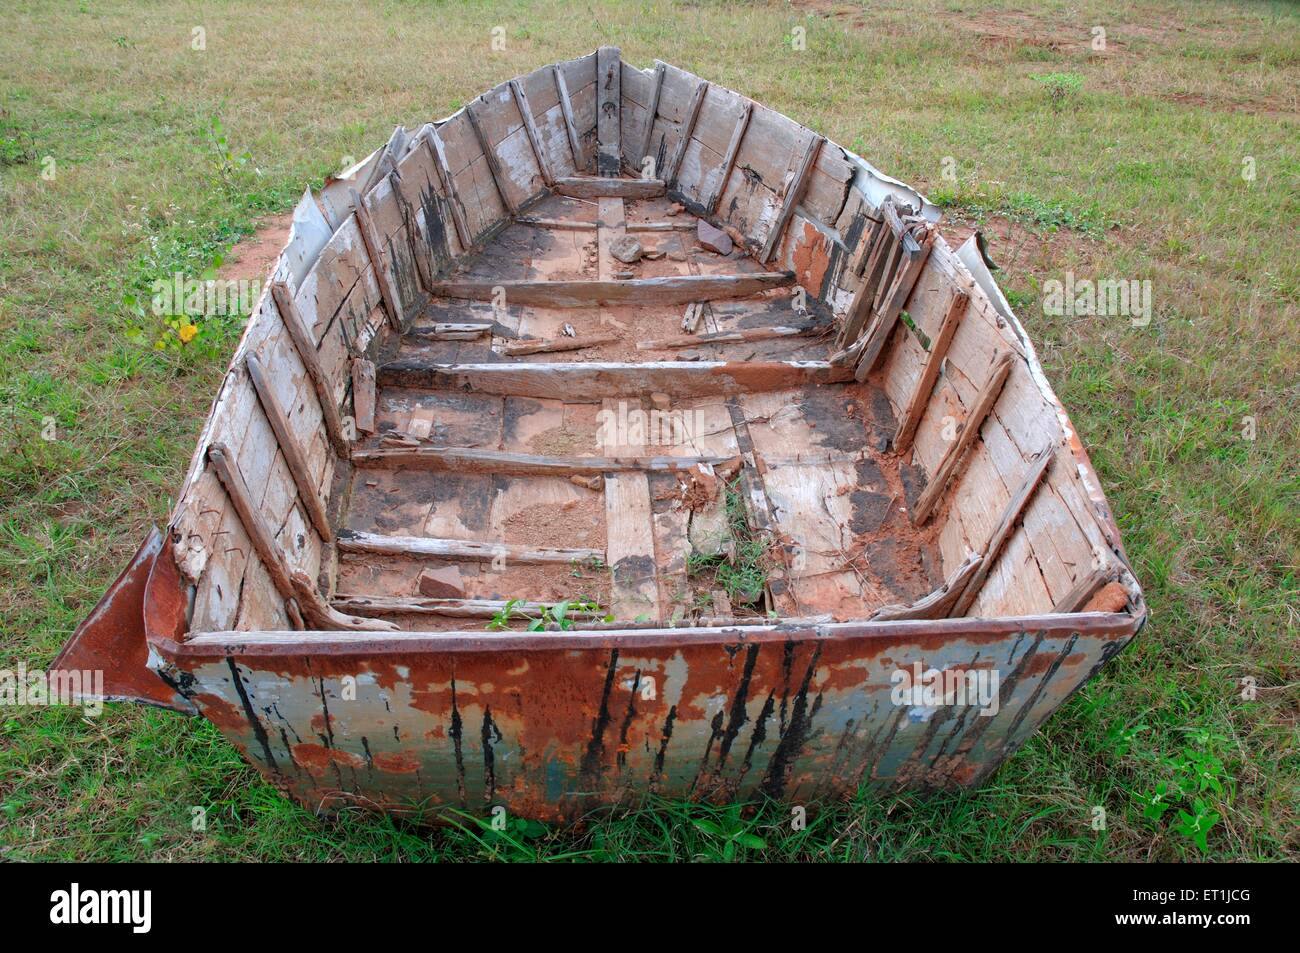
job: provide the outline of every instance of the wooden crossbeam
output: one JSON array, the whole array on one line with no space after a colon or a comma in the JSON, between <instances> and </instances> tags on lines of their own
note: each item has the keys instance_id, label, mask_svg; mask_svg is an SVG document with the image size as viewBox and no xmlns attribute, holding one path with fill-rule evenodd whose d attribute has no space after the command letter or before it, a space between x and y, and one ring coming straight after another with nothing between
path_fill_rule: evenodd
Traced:
<instances>
[{"instance_id":1,"label":"wooden crossbeam","mask_svg":"<svg viewBox=\"0 0 1300 953\"><path fill-rule=\"evenodd\" d=\"M826 140L822 136L814 135L808 145L792 180L786 190L781 209L768 234L758 260L762 264L766 264L775 252L797 205L801 202L811 179L811 172Z\"/></svg>"},{"instance_id":2,"label":"wooden crossbeam","mask_svg":"<svg viewBox=\"0 0 1300 953\"><path fill-rule=\"evenodd\" d=\"M341 419L330 383L322 368L315 343L293 301L292 292L284 281L273 281L270 288L273 301L287 329L312 384L321 407L327 435L338 456L346 459L349 453L349 443L344 437Z\"/></svg>"},{"instance_id":3,"label":"wooden crossbeam","mask_svg":"<svg viewBox=\"0 0 1300 953\"><path fill-rule=\"evenodd\" d=\"M310 523L324 542L331 542L334 535L327 516L325 503L311 477L306 458L293 433L288 417L275 394L271 382L256 355L249 353L245 359L246 367L266 417L272 428Z\"/></svg>"},{"instance_id":4,"label":"wooden crossbeam","mask_svg":"<svg viewBox=\"0 0 1300 953\"><path fill-rule=\"evenodd\" d=\"M634 199L653 198L664 194L666 187L662 180L654 179L639 179L578 177L561 177L554 182L555 193L566 196L589 199L611 197Z\"/></svg>"},{"instance_id":5,"label":"wooden crossbeam","mask_svg":"<svg viewBox=\"0 0 1300 953\"><path fill-rule=\"evenodd\" d=\"M970 298L965 291L954 289L947 308L936 335L932 340L916 383L900 418L893 442L894 448L898 453L905 453L911 447L917 428L927 406L941 367L957 329L967 309Z\"/></svg>"},{"instance_id":6,"label":"wooden crossbeam","mask_svg":"<svg viewBox=\"0 0 1300 953\"><path fill-rule=\"evenodd\" d=\"M750 296L769 289L791 285L795 279L794 272L779 271L723 275L685 275L623 280L520 280L474 281L454 280L433 283L432 294L442 297L486 301L496 300L504 292L506 304L562 308L631 303L642 305L664 305Z\"/></svg>"},{"instance_id":7,"label":"wooden crossbeam","mask_svg":"<svg viewBox=\"0 0 1300 953\"><path fill-rule=\"evenodd\" d=\"M498 542L402 536L387 536L357 532L340 532L337 541L338 548L344 552L399 556L418 558L450 558L480 561L488 561L499 558L521 564L535 564L554 563L567 564L605 558L603 551L589 548L536 548Z\"/></svg>"},{"instance_id":8,"label":"wooden crossbeam","mask_svg":"<svg viewBox=\"0 0 1300 953\"><path fill-rule=\"evenodd\" d=\"M978 436L983 423L993 408L1011 371L1014 355L1012 351L1001 351L994 360L989 376L979 392L956 437L947 447L932 477L921 494L911 514L913 523L919 525L927 519L942 495L946 485L953 478L968 448Z\"/></svg>"},{"instance_id":9,"label":"wooden crossbeam","mask_svg":"<svg viewBox=\"0 0 1300 953\"><path fill-rule=\"evenodd\" d=\"M852 371L835 367L824 361L796 361L694 362L672 361L639 363L587 362L440 364L407 358L382 365L377 373L380 386L389 386L462 391L500 395L571 400L576 393L588 397L615 397L631 394L660 392L677 398L743 394L852 380Z\"/></svg>"},{"instance_id":10,"label":"wooden crossbeam","mask_svg":"<svg viewBox=\"0 0 1300 953\"><path fill-rule=\"evenodd\" d=\"M643 456L633 455L612 457L551 456L469 448L443 447L419 447L415 448L386 448L354 451L352 462L359 468L439 470L561 476L592 475L610 472L680 472L701 464L720 465L730 458L710 456Z\"/></svg>"}]
</instances>

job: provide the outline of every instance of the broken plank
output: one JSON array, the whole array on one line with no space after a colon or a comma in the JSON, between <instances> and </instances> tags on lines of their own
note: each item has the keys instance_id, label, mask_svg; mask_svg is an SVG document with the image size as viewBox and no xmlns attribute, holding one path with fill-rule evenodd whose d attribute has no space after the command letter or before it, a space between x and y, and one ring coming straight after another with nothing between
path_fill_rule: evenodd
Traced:
<instances>
[{"instance_id":1,"label":"broken plank","mask_svg":"<svg viewBox=\"0 0 1300 953\"><path fill-rule=\"evenodd\" d=\"M700 334L688 334L656 339L642 340L635 345L638 350L670 349L691 347L711 343L750 342L801 336L807 336L817 333L820 329L816 327L799 328L780 326L756 328Z\"/></svg>"},{"instance_id":2,"label":"broken plank","mask_svg":"<svg viewBox=\"0 0 1300 953\"><path fill-rule=\"evenodd\" d=\"M644 199L657 197L663 195L666 189L665 183L658 179L634 179L578 177L563 177L555 180L554 191L560 195L578 198L613 198Z\"/></svg>"},{"instance_id":3,"label":"broken plank","mask_svg":"<svg viewBox=\"0 0 1300 953\"><path fill-rule=\"evenodd\" d=\"M379 385L446 390L450 389L489 394L569 400L576 394L599 398L658 391L677 398L741 394L847 381L853 377L850 369L833 367L826 361L683 362L679 361L635 363L591 362L439 364L407 358L382 365L378 372Z\"/></svg>"},{"instance_id":4,"label":"broken plank","mask_svg":"<svg viewBox=\"0 0 1300 953\"><path fill-rule=\"evenodd\" d=\"M620 340L620 336L613 334L593 335L582 338L575 337L571 338L567 337L545 340L529 340L507 343L500 349L500 353L509 356L516 356L540 353L553 353L579 350L614 343Z\"/></svg>"},{"instance_id":5,"label":"broken plank","mask_svg":"<svg viewBox=\"0 0 1300 953\"><path fill-rule=\"evenodd\" d=\"M933 237L933 232L930 238L914 250L905 247L902 257L902 263L887 291L881 290L882 304L875 309L874 322L858 363L855 376L859 382L864 382L878 362L902 312L903 308L930 253Z\"/></svg>"},{"instance_id":6,"label":"broken plank","mask_svg":"<svg viewBox=\"0 0 1300 953\"><path fill-rule=\"evenodd\" d=\"M484 561L502 558L522 564L559 563L566 564L604 558L604 553L597 549L574 548L566 549L537 548L491 541L402 536L387 536L361 532L339 531L338 548L343 552L423 558L449 558Z\"/></svg>"},{"instance_id":7,"label":"broken plank","mask_svg":"<svg viewBox=\"0 0 1300 953\"><path fill-rule=\"evenodd\" d=\"M507 305L522 305L546 307L589 307L595 305L633 303L640 305L661 305L752 296L760 292L793 284L796 274L787 271L726 275L682 275L626 280L520 280L474 281L454 280L435 283L432 293L441 297L489 301L498 300L503 293Z\"/></svg>"},{"instance_id":8,"label":"broken plank","mask_svg":"<svg viewBox=\"0 0 1300 953\"><path fill-rule=\"evenodd\" d=\"M577 220L568 220L543 218L520 217L516 219L516 224L539 228L558 230L574 230L593 231L598 228L597 223Z\"/></svg>"}]
</instances>

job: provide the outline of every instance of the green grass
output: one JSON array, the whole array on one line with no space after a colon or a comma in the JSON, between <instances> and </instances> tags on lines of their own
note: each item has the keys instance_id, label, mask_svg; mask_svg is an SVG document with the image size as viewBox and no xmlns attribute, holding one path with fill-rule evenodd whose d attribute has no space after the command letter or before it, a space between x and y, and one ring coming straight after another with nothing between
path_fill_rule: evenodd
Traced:
<instances>
[{"instance_id":1,"label":"green grass","mask_svg":"<svg viewBox=\"0 0 1300 953\"><path fill-rule=\"evenodd\" d=\"M514 74L612 42L639 66L663 57L805 121L988 231L1001 277L1094 461L1152 608L1149 628L979 789L955 796L862 796L793 824L788 808L763 804L741 811L659 802L564 829L483 829L476 818L432 834L360 814L326 823L281 799L208 724L150 710L114 707L94 722L68 711L0 710L0 851L7 859L726 859L1043 859L1138 860L1296 858L1300 785L1297 542L1300 269L1295 252L1300 203L1295 89L1300 87L1300 24L1290 3L1050 2L1009 11L984 0L800 3L471 4L403 2L270 7L234 2L171 6L87 2L11 4L0 39L0 666L45 666L154 522L164 521L239 328L226 321L182 346L137 306L150 281L178 270L197 278L267 214L289 209L303 188L385 141L395 122L415 126ZM1119 319L1046 317L1038 306L1042 283L1065 272L1153 281L1156 318L1144 329ZM1093 25L1107 26L1108 53L1089 52ZM789 48L794 25L807 29L807 52ZM207 51L190 49L191 28L206 27ZM490 50L490 30L506 27L507 50ZM191 830L191 807L207 809L207 830Z\"/></svg>"}]
</instances>

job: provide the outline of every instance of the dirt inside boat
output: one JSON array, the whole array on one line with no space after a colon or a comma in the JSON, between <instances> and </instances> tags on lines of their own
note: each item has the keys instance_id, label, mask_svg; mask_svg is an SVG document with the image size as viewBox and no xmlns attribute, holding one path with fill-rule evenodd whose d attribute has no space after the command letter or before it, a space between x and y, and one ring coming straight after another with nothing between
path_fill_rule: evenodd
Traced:
<instances>
[{"instance_id":1,"label":"dirt inside boat","mask_svg":"<svg viewBox=\"0 0 1300 953\"><path fill-rule=\"evenodd\" d=\"M108 694L208 716L280 787L316 809L352 802L432 819L444 805L502 804L526 816L561 818L649 791L704 798L841 796L863 785L942 787L976 782L1138 631L1146 611L1094 472L973 239L954 252L937 232L938 211L915 192L791 119L665 63L640 71L609 48L501 84L446 120L395 133L386 146L298 205L292 232L215 403L166 536L153 537L65 649L59 667L108 669Z\"/></svg>"}]
</instances>

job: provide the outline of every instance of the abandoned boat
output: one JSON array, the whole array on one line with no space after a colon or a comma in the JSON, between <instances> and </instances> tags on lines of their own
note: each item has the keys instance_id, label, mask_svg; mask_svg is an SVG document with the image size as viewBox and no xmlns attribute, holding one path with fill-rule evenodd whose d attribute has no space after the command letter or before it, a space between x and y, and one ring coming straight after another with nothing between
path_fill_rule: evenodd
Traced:
<instances>
[{"instance_id":1,"label":"abandoned boat","mask_svg":"<svg viewBox=\"0 0 1300 953\"><path fill-rule=\"evenodd\" d=\"M447 119L394 133L387 144L297 206L292 231L215 400L166 532L155 532L65 648L55 668L105 671L105 694L209 718L281 790L316 811L353 804L433 820L450 807L560 820L647 793L722 801L766 795L804 804L872 788L941 788L979 783L1142 627L1147 612L1092 466L973 238L954 251L938 231L939 212L918 193L790 118L667 63L638 70L608 47L500 84Z\"/></svg>"}]
</instances>

